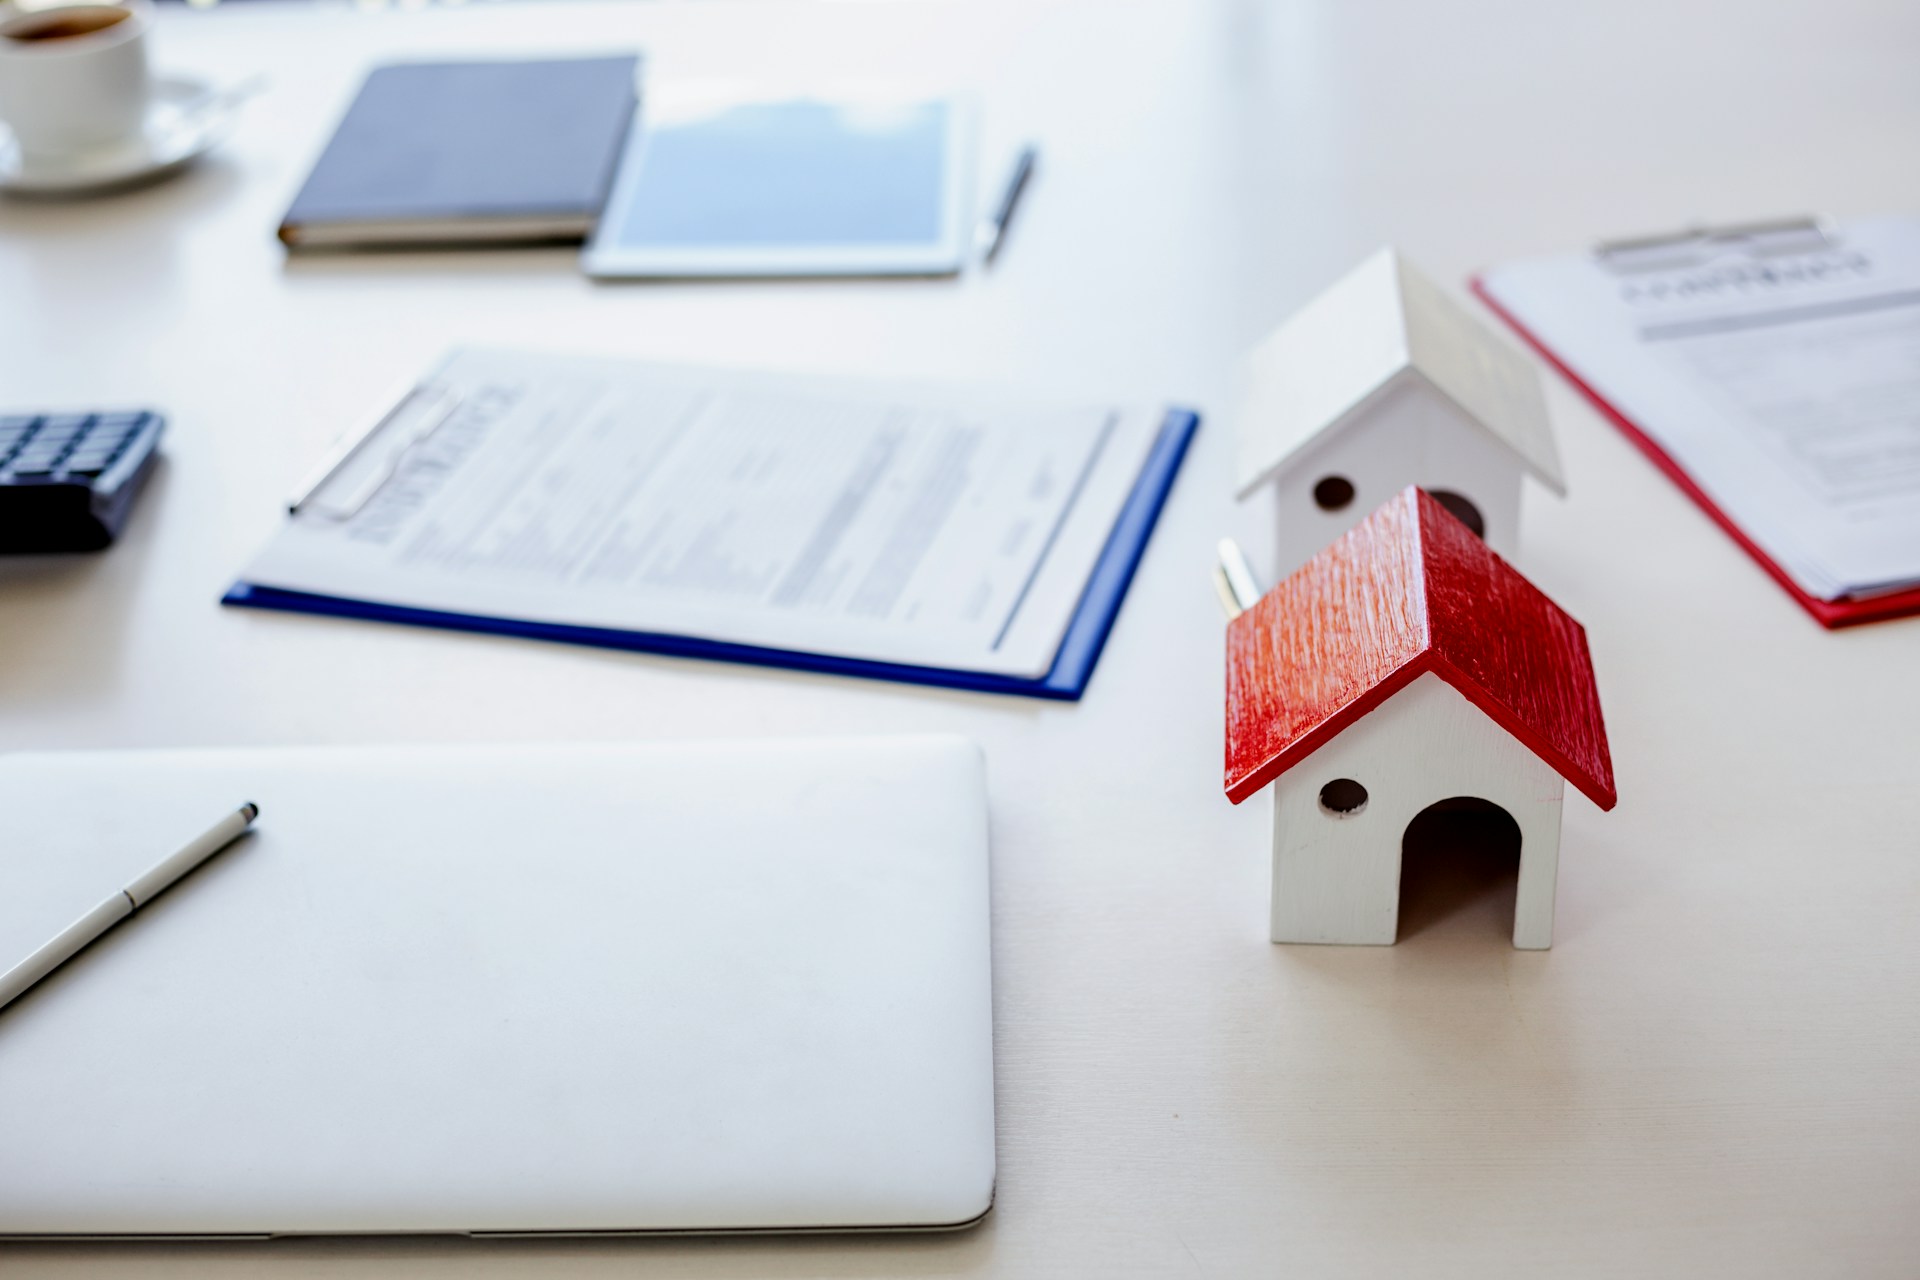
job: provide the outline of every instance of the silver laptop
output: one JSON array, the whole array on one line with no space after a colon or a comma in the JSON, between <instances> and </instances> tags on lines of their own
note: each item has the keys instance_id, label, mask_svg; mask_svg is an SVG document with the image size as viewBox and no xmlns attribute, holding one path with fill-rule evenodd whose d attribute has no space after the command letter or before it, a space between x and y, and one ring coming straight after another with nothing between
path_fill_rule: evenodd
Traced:
<instances>
[{"instance_id":1,"label":"silver laptop","mask_svg":"<svg viewBox=\"0 0 1920 1280\"><path fill-rule=\"evenodd\" d=\"M644 746L391 748L0 756L0 969L241 802L260 804L258 827L0 1013L0 1236L228 1236L392 1232L488 1235L954 1228L987 1212L994 1182L986 799L979 750L956 738Z\"/></svg>"}]
</instances>

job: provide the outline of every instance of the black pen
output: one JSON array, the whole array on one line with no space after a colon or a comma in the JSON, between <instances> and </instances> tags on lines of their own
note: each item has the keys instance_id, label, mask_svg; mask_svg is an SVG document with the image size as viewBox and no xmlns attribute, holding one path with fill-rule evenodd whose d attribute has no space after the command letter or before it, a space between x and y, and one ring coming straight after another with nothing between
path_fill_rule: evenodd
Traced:
<instances>
[{"instance_id":1,"label":"black pen","mask_svg":"<svg viewBox=\"0 0 1920 1280\"><path fill-rule=\"evenodd\" d=\"M1021 149L994 213L991 218L981 224L976 238L985 264L991 264L1004 240L1006 231L1035 166L1038 154L1037 147L1030 144Z\"/></svg>"}]
</instances>

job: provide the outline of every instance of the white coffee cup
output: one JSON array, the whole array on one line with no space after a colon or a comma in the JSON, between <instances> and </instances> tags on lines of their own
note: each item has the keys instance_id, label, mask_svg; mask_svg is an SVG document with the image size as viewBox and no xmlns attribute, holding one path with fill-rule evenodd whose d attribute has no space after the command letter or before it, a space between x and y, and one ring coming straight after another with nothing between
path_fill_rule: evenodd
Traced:
<instances>
[{"instance_id":1,"label":"white coffee cup","mask_svg":"<svg viewBox=\"0 0 1920 1280\"><path fill-rule=\"evenodd\" d=\"M27 11L0 7L0 97L0 116L28 157L57 158L123 143L141 132L151 92L147 44L153 16L147 0L122 0L118 4L86 0Z\"/></svg>"}]
</instances>

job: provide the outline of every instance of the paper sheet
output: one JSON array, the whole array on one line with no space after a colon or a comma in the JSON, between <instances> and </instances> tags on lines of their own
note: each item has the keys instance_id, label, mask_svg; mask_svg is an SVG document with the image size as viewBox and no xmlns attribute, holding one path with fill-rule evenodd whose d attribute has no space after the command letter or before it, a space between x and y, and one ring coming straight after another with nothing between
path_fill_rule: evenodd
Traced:
<instances>
[{"instance_id":1,"label":"paper sheet","mask_svg":"<svg viewBox=\"0 0 1920 1280\"><path fill-rule=\"evenodd\" d=\"M1884 218L1839 227L1829 241L1758 254L1739 248L1626 267L1587 255L1513 264L1487 273L1486 289L1580 377L1670 453L1710 497L1810 594L1828 600L1878 594L1920 581L1920 218Z\"/></svg>"},{"instance_id":2,"label":"paper sheet","mask_svg":"<svg viewBox=\"0 0 1920 1280\"><path fill-rule=\"evenodd\" d=\"M1038 676L1045 673L1150 441L1155 418L1098 406L1037 404L948 389L702 370L515 352L462 350L423 383L423 393L332 475L244 573L254 585L468 614L661 633L885 661Z\"/></svg>"}]
</instances>

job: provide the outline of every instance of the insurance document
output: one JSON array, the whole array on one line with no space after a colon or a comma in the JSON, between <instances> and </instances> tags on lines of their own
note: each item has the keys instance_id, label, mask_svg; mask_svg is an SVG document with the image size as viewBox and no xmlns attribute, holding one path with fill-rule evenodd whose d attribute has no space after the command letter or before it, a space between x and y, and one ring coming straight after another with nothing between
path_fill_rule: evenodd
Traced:
<instances>
[{"instance_id":1,"label":"insurance document","mask_svg":"<svg viewBox=\"0 0 1920 1280\"><path fill-rule=\"evenodd\" d=\"M455 352L361 441L341 453L243 575L249 585L444 613L678 636L884 662L1040 677L1049 670L1080 597L1153 442L1160 414L1093 405L1033 401L973 390L703 369L513 351L468 349Z\"/></svg>"},{"instance_id":2,"label":"insurance document","mask_svg":"<svg viewBox=\"0 0 1920 1280\"><path fill-rule=\"evenodd\" d=\"M1895 217L1645 247L1511 264L1486 273L1486 292L1583 381L1669 454L1712 500L1810 595L1823 600L1864 599L1920 584L1920 218Z\"/></svg>"}]
</instances>

